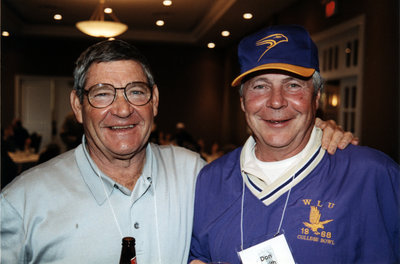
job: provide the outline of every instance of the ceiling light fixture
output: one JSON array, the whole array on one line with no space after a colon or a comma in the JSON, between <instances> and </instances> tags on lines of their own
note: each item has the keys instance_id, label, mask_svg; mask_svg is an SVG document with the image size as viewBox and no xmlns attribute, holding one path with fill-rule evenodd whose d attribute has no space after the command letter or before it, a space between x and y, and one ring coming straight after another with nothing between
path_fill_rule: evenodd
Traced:
<instances>
[{"instance_id":1,"label":"ceiling light fixture","mask_svg":"<svg viewBox=\"0 0 400 264\"><path fill-rule=\"evenodd\" d=\"M230 32L226 30L225 30L221 32L221 35L224 37L228 37L230 34Z\"/></svg>"},{"instance_id":2,"label":"ceiling light fixture","mask_svg":"<svg viewBox=\"0 0 400 264\"><path fill-rule=\"evenodd\" d=\"M170 0L164 0L163 3L164 6L171 6L172 5L172 1Z\"/></svg>"},{"instance_id":3,"label":"ceiling light fixture","mask_svg":"<svg viewBox=\"0 0 400 264\"><path fill-rule=\"evenodd\" d=\"M104 9L104 13L109 14L113 13L112 12L112 8L107 7Z\"/></svg>"},{"instance_id":4,"label":"ceiling light fixture","mask_svg":"<svg viewBox=\"0 0 400 264\"><path fill-rule=\"evenodd\" d=\"M62 20L62 15L60 14L56 14L53 16L54 20Z\"/></svg>"},{"instance_id":5,"label":"ceiling light fixture","mask_svg":"<svg viewBox=\"0 0 400 264\"><path fill-rule=\"evenodd\" d=\"M162 20L157 20L156 23L156 25L162 27L160 26L164 26L165 22Z\"/></svg>"},{"instance_id":6,"label":"ceiling light fixture","mask_svg":"<svg viewBox=\"0 0 400 264\"><path fill-rule=\"evenodd\" d=\"M2 36L6 37L10 36L10 33L7 31L2 31Z\"/></svg>"},{"instance_id":7,"label":"ceiling light fixture","mask_svg":"<svg viewBox=\"0 0 400 264\"><path fill-rule=\"evenodd\" d=\"M215 43L211 42L207 44L207 47L211 49L214 48L215 48L216 44L215 46Z\"/></svg>"},{"instance_id":8,"label":"ceiling light fixture","mask_svg":"<svg viewBox=\"0 0 400 264\"><path fill-rule=\"evenodd\" d=\"M254 16L250 13L244 13L243 16L244 19L252 19L253 17Z\"/></svg>"},{"instance_id":9,"label":"ceiling light fixture","mask_svg":"<svg viewBox=\"0 0 400 264\"><path fill-rule=\"evenodd\" d=\"M96 37L104 37L108 38L110 37L114 37L121 34L127 30L128 28L126 24L121 23L112 11L112 9L107 7L107 12L111 12L109 14L113 21L104 21L104 12L106 12L105 0L100 0L99 4L96 8L89 20L83 21L76 23L76 27L85 34Z\"/></svg>"}]
</instances>

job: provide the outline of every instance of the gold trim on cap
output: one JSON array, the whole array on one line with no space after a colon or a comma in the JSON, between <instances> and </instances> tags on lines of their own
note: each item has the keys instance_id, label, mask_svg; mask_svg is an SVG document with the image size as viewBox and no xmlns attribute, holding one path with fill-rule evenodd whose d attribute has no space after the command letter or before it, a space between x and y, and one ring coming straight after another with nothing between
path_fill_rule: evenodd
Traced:
<instances>
[{"instance_id":1,"label":"gold trim on cap","mask_svg":"<svg viewBox=\"0 0 400 264\"><path fill-rule=\"evenodd\" d=\"M307 68L299 66L289 64L281 63L271 63L267 64L264 64L251 69L243 73L234 79L234 80L231 85L236 86L240 84L242 79L247 75L254 72L262 70L269 70L271 69L288 71L289 72L305 77L311 77L315 71L315 69L311 68Z\"/></svg>"}]
</instances>

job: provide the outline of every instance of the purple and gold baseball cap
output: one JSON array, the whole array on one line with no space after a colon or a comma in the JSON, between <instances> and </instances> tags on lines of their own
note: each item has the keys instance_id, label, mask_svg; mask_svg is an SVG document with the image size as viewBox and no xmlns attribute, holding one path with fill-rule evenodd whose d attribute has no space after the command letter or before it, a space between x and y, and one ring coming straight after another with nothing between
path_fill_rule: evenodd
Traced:
<instances>
[{"instance_id":1,"label":"purple and gold baseball cap","mask_svg":"<svg viewBox=\"0 0 400 264\"><path fill-rule=\"evenodd\" d=\"M309 34L303 27L296 25L281 25L274 26L264 29L245 38L239 43L238 52L238 56L241 69L240 75L234 79L231 86L236 86L240 84L243 78L249 74L257 71L266 70L281 70L293 73L305 77L311 77L314 72L319 71L318 50L315 44L312 40Z\"/></svg>"}]
</instances>

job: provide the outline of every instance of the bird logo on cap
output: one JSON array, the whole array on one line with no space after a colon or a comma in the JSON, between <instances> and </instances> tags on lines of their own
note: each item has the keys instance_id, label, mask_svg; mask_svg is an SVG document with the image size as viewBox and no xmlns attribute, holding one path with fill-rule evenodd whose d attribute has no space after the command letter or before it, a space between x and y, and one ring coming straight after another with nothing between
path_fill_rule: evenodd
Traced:
<instances>
[{"instance_id":1,"label":"bird logo on cap","mask_svg":"<svg viewBox=\"0 0 400 264\"><path fill-rule=\"evenodd\" d=\"M280 43L284 42L288 42L288 38L284 35L280 33L276 33L263 38L257 41L256 44L257 46L268 45L265 47L267 47L266 49L259 58L258 61L260 61L263 56L264 56L266 52Z\"/></svg>"}]
</instances>

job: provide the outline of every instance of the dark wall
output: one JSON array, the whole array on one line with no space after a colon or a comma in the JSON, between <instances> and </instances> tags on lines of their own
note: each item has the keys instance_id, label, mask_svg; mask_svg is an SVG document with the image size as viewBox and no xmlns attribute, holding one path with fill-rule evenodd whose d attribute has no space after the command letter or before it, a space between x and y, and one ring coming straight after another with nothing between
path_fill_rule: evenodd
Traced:
<instances>
[{"instance_id":1,"label":"dark wall","mask_svg":"<svg viewBox=\"0 0 400 264\"><path fill-rule=\"evenodd\" d=\"M223 63L223 56L218 51L199 48L180 46L166 46L160 47L148 45L141 48L149 58L151 64L155 73L160 92L160 100L159 115L156 119L157 125L166 132L173 132L177 122L184 122L188 130L197 138L203 138L210 141L219 136L221 130L219 123L221 116L222 81Z\"/></svg>"},{"instance_id":2,"label":"dark wall","mask_svg":"<svg viewBox=\"0 0 400 264\"><path fill-rule=\"evenodd\" d=\"M366 47L364 71L364 82L363 111L364 113L362 122L364 127L363 134L363 139L365 144L381 150L394 157L399 163L400 159L399 139L400 141L399 120L399 34L399 1L387 1L367 1L370 6L367 13Z\"/></svg>"},{"instance_id":3,"label":"dark wall","mask_svg":"<svg viewBox=\"0 0 400 264\"><path fill-rule=\"evenodd\" d=\"M366 18L366 23L364 69L363 109L363 118L362 123L363 127L362 134L363 144L379 149L388 154L400 163L400 153L399 108L399 46L399 1L395 0L373 1L367 1Z\"/></svg>"},{"instance_id":4,"label":"dark wall","mask_svg":"<svg viewBox=\"0 0 400 264\"><path fill-rule=\"evenodd\" d=\"M224 66L224 51L182 45L133 43L146 55L152 67L160 93L159 115L155 118L158 128L166 133L174 133L176 122L183 122L196 139L203 138L209 146L215 140L219 140L221 136L222 93ZM79 54L90 45L97 41L93 39L81 40L75 39L28 37L9 37L2 40L2 112L2 127L6 126L11 123L14 116L14 90L15 74L53 76L72 76L74 63Z\"/></svg>"},{"instance_id":5,"label":"dark wall","mask_svg":"<svg viewBox=\"0 0 400 264\"><path fill-rule=\"evenodd\" d=\"M67 39L58 39L19 37L12 36L7 38L2 38L1 57L1 67L2 71L1 86L1 120L2 127L9 125L14 117L14 99L15 75L32 75L55 76L63 76L72 77L74 61L79 55L83 48L95 42L82 40L78 41Z\"/></svg>"}]
</instances>

